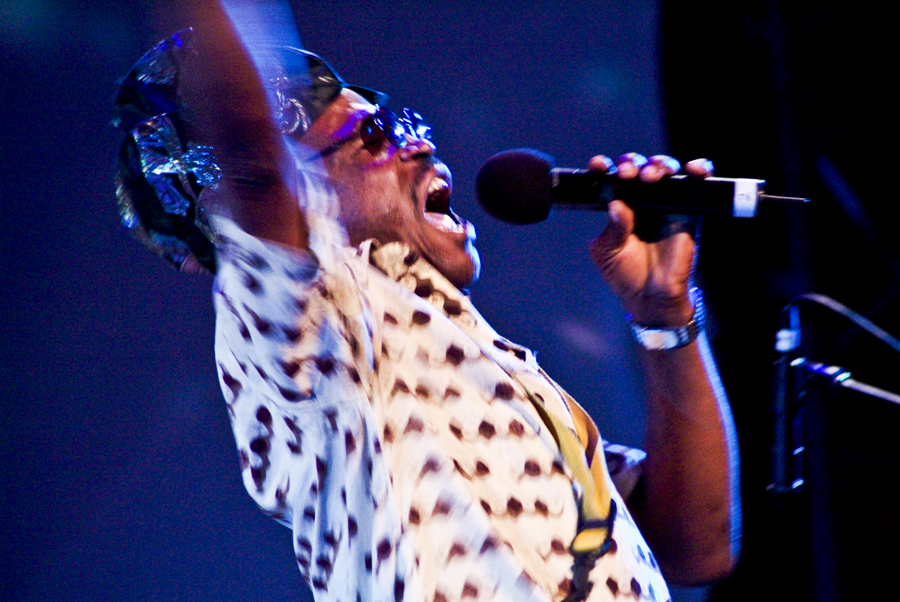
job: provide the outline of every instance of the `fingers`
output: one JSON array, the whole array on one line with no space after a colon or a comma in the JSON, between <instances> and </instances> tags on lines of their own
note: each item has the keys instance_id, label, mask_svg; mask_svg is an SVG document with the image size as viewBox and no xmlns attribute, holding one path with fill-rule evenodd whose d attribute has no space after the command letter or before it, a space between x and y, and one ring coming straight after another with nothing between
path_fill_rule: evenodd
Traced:
<instances>
[{"instance_id":1,"label":"fingers","mask_svg":"<svg viewBox=\"0 0 900 602\"><path fill-rule=\"evenodd\" d=\"M623 180L629 180L637 178L646 183L656 182L665 177L674 175L683 170L680 163L671 156L663 155L655 155L648 158L638 153L624 153L614 161L605 155L597 155L591 158L588 164L588 169L616 175ZM714 165L709 159L699 158L688 162L684 166L684 172L688 175L696 177L708 177L714 174Z\"/></svg>"},{"instance_id":2,"label":"fingers","mask_svg":"<svg viewBox=\"0 0 900 602\"><path fill-rule=\"evenodd\" d=\"M629 180L636 178L640 173L641 169L647 165L648 161L646 157L638 153L627 153L619 156L616 162L617 172L620 179Z\"/></svg>"},{"instance_id":3,"label":"fingers","mask_svg":"<svg viewBox=\"0 0 900 602\"><path fill-rule=\"evenodd\" d=\"M639 178L642 182L651 183L658 181L663 178L674 175L680 171L681 167L679 162L674 158L664 155L656 155L651 157L641 169L639 174Z\"/></svg>"},{"instance_id":4,"label":"fingers","mask_svg":"<svg viewBox=\"0 0 900 602\"><path fill-rule=\"evenodd\" d=\"M597 155L590 160L588 166L590 170L613 174L624 180L629 180L637 178L644 182L651 183L680 172L681 167L678 161L671 157L664 155L654 155L649 159L638 153L627 153L619 156L615 162L605 155Z\"/></svg>"},{"instance_id":5,"label":"fingers","mask_svg":"<svg viewBox=\"0 0 900 602\"><path fill-rule=\"evenodd\" d=\"M696 220L659 215L652 212L645 212L636 218L632 209L620 203L609 205L609 220L606 231L594 242L593 251L596 260L598 252L615 252L632 233L645 242L659 242L682 232L690 234L695 231ZM620 154L611 170L609 158L604 155L599 155L591 159L588 168L614 174L622 180L638 180L645 183L653 183L681 172L681 164L669 155L655 155L648 158L638 153ZM685 164L685 170L690 177L706 177L712 174L713 166L709 160L700 158Z\"/></svg>"},{"instance_id":6,"label":"fingers","mask_svg":"<svg viewBox=\"0 0 900 602\"><path fill-rule=\"evenodd\" d=\"M685 171L689 176L704 177L708 177L713 175L714 169L713 164L710 160L703 158L697 158L685 164Z\"/></svg>"},{"instance_id":7,"label":"fingers","mask_svg":"<svg viewBox=\"0 0 900 602\"><path fill-rule=\"evenodd\" d=\"M592 171L599 171L604 173L613 174L617 171L615 164L608 156L600 154L592 157L588 163L588 169Z\"/></svg>"}]
</instances>

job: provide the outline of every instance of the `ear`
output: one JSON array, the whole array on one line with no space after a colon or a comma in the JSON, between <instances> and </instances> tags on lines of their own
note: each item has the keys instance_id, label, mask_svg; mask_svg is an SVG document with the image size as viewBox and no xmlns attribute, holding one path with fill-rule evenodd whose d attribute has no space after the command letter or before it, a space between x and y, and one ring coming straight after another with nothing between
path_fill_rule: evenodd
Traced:
<instances>
[{"instance_id":1,"label":"ear","mask_svg":"<svg viewBox=\"0 0 900 602\"><path fill-rule=\"evenodd\" d=\"M309 117L306 111L299 101L295 99L281 97L276 117L276 122L281 132L286 135L290 135L294 134L301 135L307 131L311 125Z\"/></svg>"},{"instance_id":2,"label":"ear","mask_svg":"<svg viewBox=\"0 0 900 602\"><path fill-rule=\"evenodd\" d=\"M182 263L179 269L179 271L186 274L212 276L213 274L197 259L195 255L191 254L190 253Z\"/></svg>"}]
</instances>

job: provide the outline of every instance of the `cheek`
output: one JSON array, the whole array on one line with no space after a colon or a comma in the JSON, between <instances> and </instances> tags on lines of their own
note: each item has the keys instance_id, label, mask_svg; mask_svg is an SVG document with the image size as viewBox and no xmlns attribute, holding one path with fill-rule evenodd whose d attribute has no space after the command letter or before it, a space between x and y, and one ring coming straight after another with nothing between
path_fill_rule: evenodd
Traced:
<instances>
[{"instance_id":1,"label":"cheek","mask_svg":"<svg viewBox=\"0 0 900 602\"><path fill-rule=\"evenodd\" d=\"M367 177L351 178L336 178L334 184L341 203L341 221L347 230L352 244L357 244L369 238L376 238L383 242L398 240L414 218L412 211L415 205L408 200L408 193L401 194L400 186L392 174L382 174L368 173Z\"/></svg>"}]
</instances>

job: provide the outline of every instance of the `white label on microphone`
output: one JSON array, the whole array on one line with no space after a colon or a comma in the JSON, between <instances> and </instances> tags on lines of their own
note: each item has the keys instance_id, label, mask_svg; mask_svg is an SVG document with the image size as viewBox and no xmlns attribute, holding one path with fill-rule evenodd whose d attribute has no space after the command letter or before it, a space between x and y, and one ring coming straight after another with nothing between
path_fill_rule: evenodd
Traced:
<instances>
[{"instance_id":1,"label":"white label on microphone","mask_svg":"<svg viewBox=\"0 0 900 602\"><path fill-rule=\"evenodd\" d=\"M733 217L753 217L756 213L758 201L758 190L759 180L738 178L734 180L735 184L734 190L733 213Z\"/></svg>"}]
</instances>

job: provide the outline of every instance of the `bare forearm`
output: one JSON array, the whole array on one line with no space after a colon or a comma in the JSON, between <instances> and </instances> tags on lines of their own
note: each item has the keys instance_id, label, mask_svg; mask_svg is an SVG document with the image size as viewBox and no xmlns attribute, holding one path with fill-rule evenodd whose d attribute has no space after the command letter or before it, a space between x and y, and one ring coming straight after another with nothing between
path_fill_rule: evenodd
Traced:
<instances>
[{"instance_id":1,"label":"bare forearm","mask_svg":"<svg viewBox=\"0 0 900 602\"><path fill-rule=\"evenodd\" d=\"M634 513L668 577L674 582L685 584L703 583L723 576L731 570L736 559L740 517L737 495L737 460L733 426L730 413L704 338L702 334L698 341L684 348L666 351L642 352L649 392L646 445L648 454L644 479Z\"/></svg>"},{"instance_id":2,"label":"bare forearm","mask_svg":"<svg viewBox=\"0 0 900 602\"><path fill-rule=\"evenodd\" d=\"M219 211L235 220L248 233L293 246L304 246L306 242L305 224L294 196L292 181L292 160L279 131L274 125L265 91L256 68L240 37L218 2L196 0L185 3L186 19L196 27L196 55L186 71L182 87L192 122L196 124L203 141L214 147L217 161L223 172Z\"/></svg>"}]
</instances>

